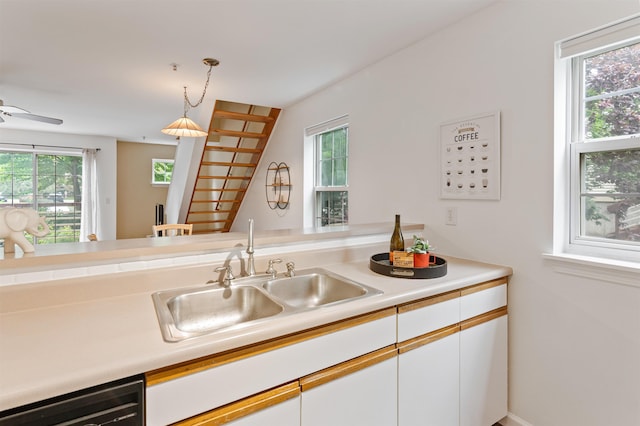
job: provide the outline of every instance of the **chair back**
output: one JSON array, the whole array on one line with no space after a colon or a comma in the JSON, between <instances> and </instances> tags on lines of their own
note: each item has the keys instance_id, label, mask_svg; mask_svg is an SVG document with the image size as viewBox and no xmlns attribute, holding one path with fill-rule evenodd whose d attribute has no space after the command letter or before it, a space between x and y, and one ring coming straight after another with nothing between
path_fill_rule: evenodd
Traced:
<instances>
[{"instance_id":1,"label":"chair back","mask_svg":"<svg viewBox=\"0 0 640 426\"><path fill-rule=\"evenodd\" d=\"M173 236L192 235L193 224L163 224L161 225L153 225L152 227L154 236L162 237L169 236Z\"/></svg>"}]
</instances>

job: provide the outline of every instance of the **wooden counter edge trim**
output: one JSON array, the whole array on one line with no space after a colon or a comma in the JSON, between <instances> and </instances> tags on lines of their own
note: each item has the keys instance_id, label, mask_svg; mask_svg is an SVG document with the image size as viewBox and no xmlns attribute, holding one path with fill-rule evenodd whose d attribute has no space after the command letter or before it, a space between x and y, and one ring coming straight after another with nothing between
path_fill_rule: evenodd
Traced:
<instances>
[{"instance_id":1,"label":"wooden counter edge trim","mask_svg":"<svg viewBox=\"0 0 640 426\"><path fill-rule=\"evenodd\" d=\"M423 299L406 303L398 306L398 313L400 314L432 305L450 300L457 298L461 296L460 290L455 290L453 291Z\"/></svg>"},{"instance_id":2,"label":"wooden counter edge trim","mask_svg":"<svg viewBox=\"0 0 640 426\"><path fill-rule=\"evenodd\" d=\"M375 364L397 356L397 348L394 344L375 351L344 362L309 375L304 377L300 378L300 386L303 392L328 382L361 370Z\"/></svg>"},{"instance_id":3,"label":"wooden counter edge trim","mask_svg":"<svg viewBox=\"0 0 640 426\"><path fill-rule=\"evenodd\" d=\"M399 314L413 310L418 309L438 303L444 302L459 297L481 291L504 284L508 283L508 277L502 277L500 278L476 284L460 289L451 291L415 301L405 303L398 306L398 312Z\"/></svg>"},{"instance_id":4,"label":"wooden counter edge trim","mask_svg":"<svg viewBox=\"0 0 640 426\"><path fill-rule=\"evenodd\" d=\"M251 345L214 354L151 371L145 374L147 386L151 386L232 362L311 339L376 320L396 315L396 307L391 307L385 309L338 321L284 336L264 341Z\"/></svg>"},{"instance_id":5,"label":"wooden counter edge trim","mask_svg":"<svg viewBox=\"0 0 640 426\"><path fill-rule=\"evenodd\" d=\"M175 423L175 425L184 426L205 426L221 425L269 407L273 406L290 399L299 396L301 392L298 380L246 398L215 409Z\"/></svg>"},{"instance_id":6,"label":"wooden counter edge trim","mask_svg":"<svg viewBox=\"0 0 640 426\"><path fill-rule=\"evenodd\" d=\"M461 331L473 327L500 317L508 314L508 309L506 305L502 307L498 308L463 321L460 325Z\"/></svg>"},{"instance_id":7,"label":"wooden counter edge trim","mask_svg":"<svg viewBox=\"0 0 640 426\"><path fill-rule=\"evenodd\" d=\"M459 332L461 329L460 324L455 324L453 325L447 326L429 333L413 338L397 344L399 354L401 354L420 347L434 342L441 339Z\"/></svg>"},{"instance_id":8,"label":"wooden counter edge trim","mask_svg":"<svg viewBox=\"0 0 640 426\"><path fill-rule=\"evenodd\" d=\"M503 277L498 279L497 279L471 286L461 289L461 296L463 296L477 292L485 290L490 288L499 286L504 284L508 284L508 277Z\"/></svg>"}]
</instances>

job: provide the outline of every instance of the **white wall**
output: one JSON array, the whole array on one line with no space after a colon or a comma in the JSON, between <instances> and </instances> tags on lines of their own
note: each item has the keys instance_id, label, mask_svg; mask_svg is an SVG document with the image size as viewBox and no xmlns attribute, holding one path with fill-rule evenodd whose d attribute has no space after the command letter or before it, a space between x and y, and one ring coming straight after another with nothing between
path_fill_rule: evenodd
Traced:
<instances>
[{"instance_id":1,"label":"white wall","mask_svg":"<svg viewBox=\"0 0 640 426\"><path fill-rule=\"evenodd\" d=\"M166 223L185 223L188 213L195 183L198 173L198 166L200 162L205 144L204 138L184 138L176 146L174 169L165 205ZM182 167L187 164L191 167Z\"/></svg>"},{"instance_id":2,"label":"white wall","mask_svg":"<svg viewBox=\"0 0 640 426\"><path fill-rule=\"evenodd\" d=\"M28 144L80 148L100 148L97 158L98 191L100 198L98 202L100 206L100 216L97 233L103 240L116 240L116 199L117 147L115 138L96 136L14 130L10 129L0 129L0 144Z\"/></svg>"},{"instance_id":3,"label":"white wall","mask_svg":"<svg viewBox=\"0 0 640 426\"><path fill-rule=\"evenodd\" d=\"M303 128L346 113L350 114L350 219L352 223L391 221L394 213L401 213L403 221L426 223L426 236L441 253L513 266L515 272L510 287L510 412L536 426L640 425L640 288L558 273L540 255L552 249L553 169L553 76L554 42L640 11L638 0L582 0L528 1L508 0L496 4L284 110L237 220L237 228L243 229L247 217L256 217L256 229L300 227L302 223ZM439 199L438 125L445 121L497 109L502 111L502 197L500 201L455 201ZM291 167L293 190L290 209L283 212L269 211L264 194L264 170L270 161L286 161ZM458 226L445 225L446 207L458 207Z\"/></svg>"}]
</instances>

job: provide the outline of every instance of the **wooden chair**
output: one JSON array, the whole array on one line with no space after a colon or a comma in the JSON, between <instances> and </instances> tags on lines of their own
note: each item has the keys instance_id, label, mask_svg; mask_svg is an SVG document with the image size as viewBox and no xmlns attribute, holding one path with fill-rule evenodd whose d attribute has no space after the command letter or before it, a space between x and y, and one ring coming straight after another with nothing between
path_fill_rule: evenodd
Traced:
<instances>
[{"instance_id":1,"label":"wooden chair","mask_svg":"<svg viewBox=\"0 0 640 426\"><path fill-rule=\"evenodd\" d=\"M191 235L192 233L193 224L164 224L160 225L153 225L152 227L154 236L163 237L170 236L174 236Z\"/></svg>"}]
</instances>

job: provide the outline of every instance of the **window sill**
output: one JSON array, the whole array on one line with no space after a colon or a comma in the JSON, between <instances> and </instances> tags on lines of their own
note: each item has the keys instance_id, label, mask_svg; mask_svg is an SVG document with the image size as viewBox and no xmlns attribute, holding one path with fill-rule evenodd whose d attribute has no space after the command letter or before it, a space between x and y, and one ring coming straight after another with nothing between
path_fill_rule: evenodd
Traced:
<instances>
[{"instance_id":1,"label":"window sill","mask_svg":"<svg viewBox=\"0 0 640 426\"><path fill-rule=\"evenodd\" d=\"M556 254L543 253L543 258L547 260L551 261L553 270L560 273L614 283L615 284L630 286L640 288L640 263L607 259L585 256L562 253Z\"/></svg>"}]
</instances>

